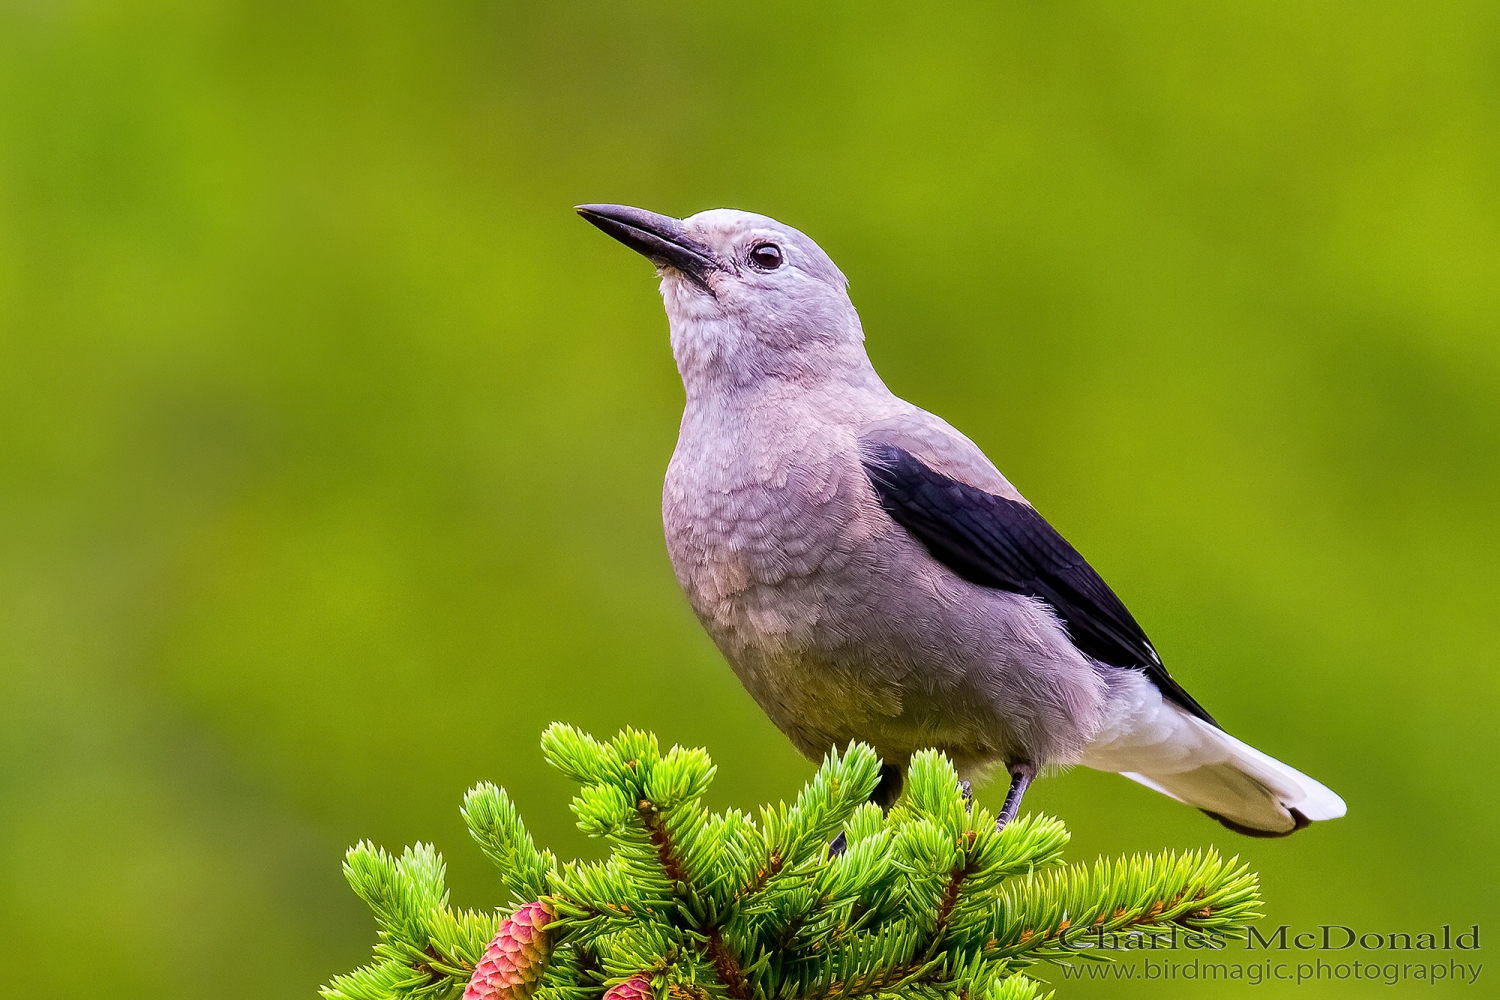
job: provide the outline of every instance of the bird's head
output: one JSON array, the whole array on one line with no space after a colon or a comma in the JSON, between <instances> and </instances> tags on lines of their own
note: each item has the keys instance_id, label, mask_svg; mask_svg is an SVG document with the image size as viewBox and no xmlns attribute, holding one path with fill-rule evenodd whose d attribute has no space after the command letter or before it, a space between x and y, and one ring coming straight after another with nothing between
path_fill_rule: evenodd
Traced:
<instances>
[{"instance_id":1,"label":"bird's head","mask_svg":"<svg viewBox=\"0 0 1500 1000\"><path fill-rule=\"evenodd\" d=\"M583 205L576 209L587 221L653 261L661 278L661 291L669 319L674 355L690 395L697 388L752 384L770 378L794 381L871 376L858 317L847 293L847 280L824 251L801 232L767 217L729 209L709 210L682 220L635 208L615 205Z\"/></svg>"}]
</instances>

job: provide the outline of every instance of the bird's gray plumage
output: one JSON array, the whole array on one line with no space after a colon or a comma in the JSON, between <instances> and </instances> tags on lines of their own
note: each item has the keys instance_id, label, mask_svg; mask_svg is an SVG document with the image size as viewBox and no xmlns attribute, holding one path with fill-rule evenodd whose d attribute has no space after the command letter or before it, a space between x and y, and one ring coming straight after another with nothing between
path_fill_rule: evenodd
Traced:
<instances>
[{"instance_id":1,"label":"bird's gray plumage","mask_svg":"<svg viewBox=\"0 0 1500 1000\"><path fill-rule=\"evenodd\" d=\"M749 692L802 753L814 759L855 739L870 743L888 763L902 765L918 749L939 747L968 775L995 764L1033 768L1081 763L1123 772L1165 793L1204 808L1247 832L1286 833L1312 819L1342 814L1342 801L1315 782L1228 737L1185 695L1159 667L1161 687L1139 669L1102 662L1078 648L1045 589L977 583L896 519L871 480L884 456L907 455L936 483L951 482L1012 504L1027 502L973 443L943 420L891 394L872 367L844 276L822 250L802 233L761 215L717 209L681 221L621 206L582 206L581 215L657 263L674 354L686 391L686 406L663 492L663 516L670 559L690 604Z\"/></svg>"}]
</instances>

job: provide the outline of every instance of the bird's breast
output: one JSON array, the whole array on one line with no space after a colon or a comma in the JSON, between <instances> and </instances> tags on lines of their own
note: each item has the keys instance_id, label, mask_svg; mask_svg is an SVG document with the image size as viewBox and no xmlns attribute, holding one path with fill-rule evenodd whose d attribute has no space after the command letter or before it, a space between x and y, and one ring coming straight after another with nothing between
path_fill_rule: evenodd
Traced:
<instances>
[{"instance_id":1,"label":"bird's breast","mask_svg":"<svg viewBox=\"0 0 1500 1000\"><path fill-rule=\"evenodd\" d=\"M839 441L836 434L801 433L774 442L733 442L727 439L681 440L668 471L662 507L667 546L679 581L695 611L720 644L752 642L763 647L792 648L815 626L831 589L852 564L875 526L875 504L852 441Z\"/></svg>"}]
</instances>

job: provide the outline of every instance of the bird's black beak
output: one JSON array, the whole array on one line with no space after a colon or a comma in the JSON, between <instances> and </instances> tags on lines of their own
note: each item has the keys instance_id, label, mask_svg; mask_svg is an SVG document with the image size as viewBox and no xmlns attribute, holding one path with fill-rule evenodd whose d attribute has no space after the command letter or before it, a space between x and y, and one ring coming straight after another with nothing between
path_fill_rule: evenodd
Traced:
<instances>
[{"instance_id":1,"label":"bird's black beak","mask_svg":"<svg viewBox=\"0 0 1500 1000\"><path fill-rule=\"evenodd\" d=\"M578 214L604 232L650 259L655 265L674 268L704 288L709 288L707 279L710 272L723 266L711 248L687 235L680 220L633 207L607 204L577 205Z\"/></svg>"}]
</instances>

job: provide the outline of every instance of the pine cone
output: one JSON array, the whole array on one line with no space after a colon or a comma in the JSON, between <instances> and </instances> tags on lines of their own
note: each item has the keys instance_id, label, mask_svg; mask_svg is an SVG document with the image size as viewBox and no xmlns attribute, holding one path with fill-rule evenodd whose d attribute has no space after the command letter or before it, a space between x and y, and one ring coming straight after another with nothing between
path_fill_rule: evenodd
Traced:
<instances>
[{"instance_id":1,"label":"pine cone","mask_svg":"<svg viewBox=\"0 0 1500 1000\"><path fill-rule=\"evenodd\" d=\"M537 901L522 905L511 917L502 921L496 934L476 968L463 996L463 1000L528 1000L541 976L551 947L544 927L555 917L552 910L545 902Z\"/></svg>"},{"instance_id":2,"label":"pine cone","mask_svg":"<svg viewBox=\"0 0 1500 1000\"><path fill-rule=\"evenodd\" d=\"M610 988L604 996L604 1000L652 1000L653 996L649 980L646 976L638 974Z\"/></svg>"}]
</instances>

